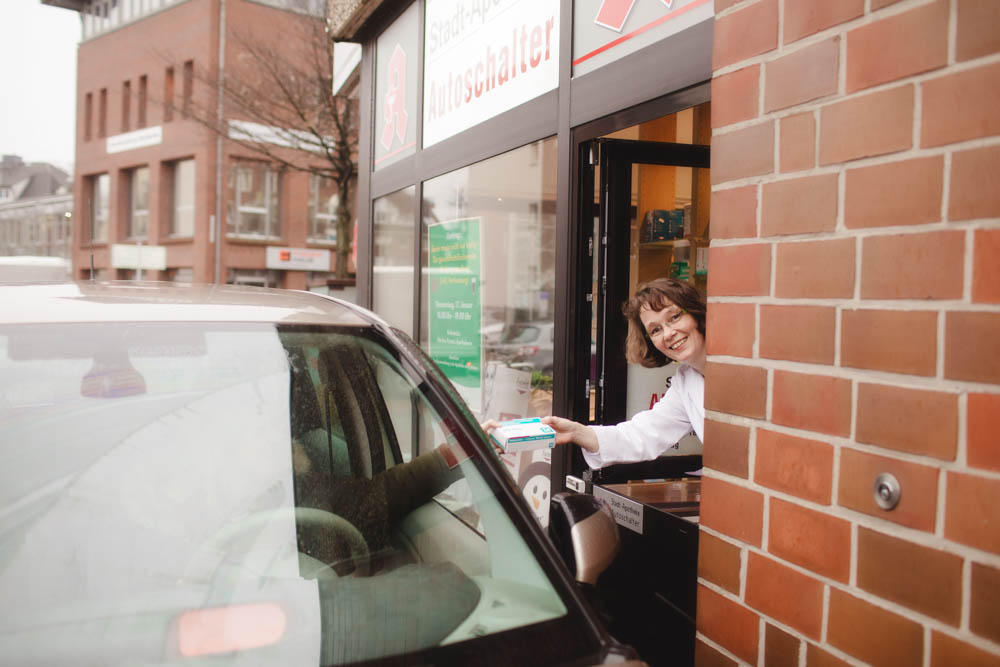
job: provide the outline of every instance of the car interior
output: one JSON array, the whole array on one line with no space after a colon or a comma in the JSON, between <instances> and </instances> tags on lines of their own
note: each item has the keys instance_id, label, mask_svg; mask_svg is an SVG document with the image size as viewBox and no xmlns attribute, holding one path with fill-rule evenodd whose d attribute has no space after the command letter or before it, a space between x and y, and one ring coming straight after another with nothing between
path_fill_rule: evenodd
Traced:
<instances>
[{"instance_id":1,"label":"car interior","mask_svg":"<svg viewBox=\"0 0 1000 667\"><path fill-rule=\"evenodd\" d=\"M98 664L163 662L165 656L218 656L227 665L257 660L326 665L421 660L436 664L521 664L525 650L540 661L567 653L566 642L545 644L546 638L577 637L580 654L598 650L598 635L581 631L581 610L572 602L567 579L541 541L541 531L500 464L455 423L457 399L430 363L420 372L394 341L372 328L290 324L136 323L51 325L0 331L0 416L7 414L7 434L21 445L5 450L2 476L8 505L0 514L0 594L21 601L22 614L0 622L0 650L20 664L53 664L65 649ZM436 450L445 443L453 458ZM259 631L262 613L268 630Z\"/></svg>"}]
</instances>

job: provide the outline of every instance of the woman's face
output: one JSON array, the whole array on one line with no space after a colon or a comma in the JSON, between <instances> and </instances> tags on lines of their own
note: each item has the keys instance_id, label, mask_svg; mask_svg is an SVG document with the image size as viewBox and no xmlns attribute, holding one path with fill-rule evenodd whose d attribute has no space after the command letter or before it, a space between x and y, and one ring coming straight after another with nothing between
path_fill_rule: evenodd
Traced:
<instances>
[{"instance_id":1,"label":"woman's face","mask_svg":"<svg viewBox=\"0 0 1000 667\"><path fill-rule=\"evenodd\" d=\"M703 373L705 362L705 348L704 337L698 329L696 319L684 310L670 302L664 309L654 310L646 306L640 310L639 317L653 345L669 359L690 365Z\"/></svg>"}]
</instances>

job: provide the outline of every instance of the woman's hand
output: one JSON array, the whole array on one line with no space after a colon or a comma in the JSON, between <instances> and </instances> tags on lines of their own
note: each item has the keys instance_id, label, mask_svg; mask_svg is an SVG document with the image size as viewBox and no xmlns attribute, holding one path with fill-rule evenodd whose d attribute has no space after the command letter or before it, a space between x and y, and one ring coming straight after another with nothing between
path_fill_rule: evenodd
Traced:
<instances>
[{"instance_id":1,"label":"woman's hand","mask_svg":"<svg viewBox=\"0 0 1000 667\"><path fill-rule=\"evenodd\" d=\"M541 421L556 431L556 444L574 443L591 453L596 453L600 447L595 433L590 427L568 419L552 416L542 417Z\"/></svg>"},{"instance_id":2,"label":"woman's hand","mask_svg":"<svg viewBox=\"0 0 1000 667\"><path fill-rule=\"evenodd\" d=\"M497 428L501 425L499 421L491 419L481 423L480 424L481 429L488 434L493 430Z\"/></svg>"},{"instance_id":3,"label":"woman's hand","mask_svg":"<svg viewBox=\"0 0 1000 667\"><path fill-rule=\"evenodd\" d=\"M490 432L501 425L499 421L491 419L479 424L481 428L489 437ZM496 445L496 444L493 440L488 438L496 453L499 455L504 453L502 449Z\"/></svg>"}]
</instances>

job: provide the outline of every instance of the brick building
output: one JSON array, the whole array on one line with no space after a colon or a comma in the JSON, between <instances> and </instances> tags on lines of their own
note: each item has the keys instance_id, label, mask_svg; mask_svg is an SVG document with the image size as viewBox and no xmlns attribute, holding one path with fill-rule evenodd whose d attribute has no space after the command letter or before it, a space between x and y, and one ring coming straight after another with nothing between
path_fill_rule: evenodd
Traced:
<instances>
[{"instance_id":1,"label":"brick building","mask_svg":"<svg viewBox=\"0 0 1000 667\"><path fill-rule=\"evenodd\" d=\"M301 35L322 27L323 3L298 0L152 0L148 2L95 0L44 0L49 4L80 12L84 36L78 49L78 96L73 267L75 278L89 277L92 263L98 278L119 279L136 278L202 282L230 282L303 289L324 288L335 270L338 190L333 179L283 166L283 159L323 165L323 159L277 147L293 124L266 126L247 108L274 102L262 78L254 79L261 51L276 53L304 48ZM258 79L263 85L235 103L237 93L217 94ZM254 134L234 135L232 127L253 128ZM253 149L254 142L268 146L269 156ZM220 125L229 129L225 137L215 129Z\"/></svg>"},{"instance_id":2,"label":"brick building","mask_svg":"<svg viewBox=\"0 0 1000 667\"><path fill-rule=\"evenodd\" d=\"M433 281L437 229L454 229L466 247L482 248L482 266L470 266L484 289L468 292L469 315L478 325L492 313L506 330L519 323L512 294L536 305L533 316L555 324L552 412L587 423L617 423L651 400L641 373L621 361L624 324L617 309L637 281L669 272L708 289L704 469L698 530L651 535L665 521L655 507L637 501L635 511L647 524L619 522L635 558L633 614L617 628L652 664L745 665L999 665L1000 657L1000 120L1000 4L992 0L675 0L671 3L564 0L486 3L457 0L345 2L331 15L336 35L365 44L361 86L363 117L359 198L359 300L406 329L437 359ZM587 473L571 447L552 457L551 492L563 490L565 475ZM643 221L647 214L674 213L684 231L650 243ZM389 240L408 238L407 251L395 252ZM697 567L678 552L693 547Z\"/></svg>"},{"instance_id":3,"label":"brick building","mask_svg":"<svg viewBox=\"0 0 1000 667\"><path fill-rule=\"evenodd\" d=\"M0 256L28 256L69 258L72 249L71 222L73 206L70 175L56 166L46 163L26 163L17 155L3 155L0 165Z\"/></svg>"}]
</instances>

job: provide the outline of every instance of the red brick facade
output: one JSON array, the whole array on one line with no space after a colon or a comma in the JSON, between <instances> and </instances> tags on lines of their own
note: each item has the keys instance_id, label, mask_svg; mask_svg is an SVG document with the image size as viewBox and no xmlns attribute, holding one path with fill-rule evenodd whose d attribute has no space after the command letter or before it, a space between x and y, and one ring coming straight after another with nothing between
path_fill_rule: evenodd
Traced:
<instances>
[{"instance_id":1,"label":"red brick facade","mask_svg":"<svg viewBox=\"0 0 1000 667\"><path fill-rule=\"evenodd\" d=\"M172 5L81 42L78 53L76 155L73 273L76 278L88 278L92 261L100 276L111 279L135 276L110 267L111 245L135 243L128 235L129 194L128 175L135 167L149 167L149 230L144 245L166 246L166 271L144 271L144 279L170 280L182 275L196 282L213 282L216 274L213 224L217 210L217 134L190 118L191 105L214 110L217 92L211 82L219 70L220 0L189 0ZM309 174L287 170L281 175L280 238L258 240L232 237L225 232L227 169L233 158L262 159L257 155L226 140L223 157L222 243L218 273L221 282L226 282L230 270L263 271L267 246L330 249L330 271L334 271L335 255L332 245L309 241ZM295 13L244 0L227 0L225 14L226 34L294 35L296 24L309 19ZM194 230L192 235L171 238L168 227L171 195L168 171L171 162L186 159L195 160ZM109 229L107 242L90 243L90 181L98 174L110 175ZM154 145L108 153L107 137L158 126L162 128L162 140ZM279 287L306 288L306 271L277 271ZM232 36L226 42L225 62L228 71L246 60ZM225 109L226 118L239 117L236 109Z\"/></svg>"},{"instance_id":2,"label":"red brick facade","mask_svg":"<svg viewBox=\"0 0 1000 667\"><path fill-rule=\"evenodd\" d=\"M706 430L696 658L697 665L1000 665L1000 372L1000 4L991 0L716 0L713 89L713 240L710 255L706 393ZM876 475L893 473L903 492L892 511L881 509L872 494Z\"/></svg>"}]
</instances>

